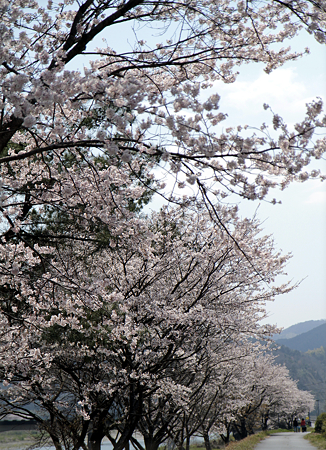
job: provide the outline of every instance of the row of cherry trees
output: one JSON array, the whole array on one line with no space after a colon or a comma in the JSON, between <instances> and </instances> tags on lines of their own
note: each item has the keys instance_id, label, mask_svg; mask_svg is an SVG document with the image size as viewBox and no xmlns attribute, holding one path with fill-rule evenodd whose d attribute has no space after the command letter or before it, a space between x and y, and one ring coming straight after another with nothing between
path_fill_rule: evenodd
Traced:
<instances>
[{"instance_id":1,"label":"row of cherry trees","mask_svg":"<svg viewBox=\"0 0 326 450\"><path fill-rule=\"evenodd\" d=\"M257 425L256 416L265 411L276 411L280 414L290 415L311 409L312 396L299 392L283 367L274 366L265 346L252 340L262 339L271 333L272 328L258 326L264 311L262 303L289 289L288 285L272 287L275 277L281 273L287 258L275 253L270 239L258 236L258 224L253 221L239 220L232 209L220 208L219 213L236 242L225 231L213 226L203 206L190 212L181 207L166 209L147 218L131 213L127 207L124 215L113 207L106 220L117 220L114 231L103 220L87 238L79 234L80 225L75 217L65 217L66 228L70 227L74 240L66 238L46 246L39 244L23 246L13 240L1 246L4 276L1 281L2 304L1 367L3 388L1 392L2 415L15 414L24 418L33 418L50 436L57 450L86 448L85 440L88 433L92 450L99 449L104 436L110 437L115 449L120 450L130 441L135 430L140 430L145 439L146 449L155 450L168 436L181 445L196 433L201 433L209 444L209 432L217 429L228 440L230 432L240 427L239 436L243 437ZM33 232L33 239L47 240L57 217L54 213L48 217L39 210L35 214L42 223ZM121 195L116 177L112 198ZM75 176L80 175L84 178L86 171L75 170ZM106 168L104 182L108 180Z\"/></svg>"},{"instance_id":2,"label":"row of cherry trees","mask_svg":"<svg viewBox=\"0 0 326 450\"><path fill-rule=\"evenodd\" d=\"M199 392L198 387L198 382L192 386L192 394L187 408L180 409L176 416L177 410L168 409L163 417L161 401L146 407L144 415L137 428L144 437L146 449L157 449L163 438L172 440L179 448L189 449L191 437L195 436L203 438L207 450L212 450L210 435L220 437L227 444L232 434L236 439L244 439L248 434L252 434L258 429L277 428L281 424L291 425L294 417L305 416L314 405L314 400L310 393L299 391L294 381L290 379L288 372L285 368L274 364L271 356L262 354L261 349L251 349L247 356L239 355L239 351L233 353L233 359L224 360L222 364L216 366L211 378ZM138 441L134 448L141 448ZM226 352L223 357L228 357Z\"/></svg>"},{"instance_id":3,"label":"row of cherry trees","mask_svg":"<svg viewBox=\"0 0 326 450\"><path fill-rule=\"evenodd\" d=\"M288 259L275 251L271 238L261 237L258 221L238 218L235 209L215 205L225 228L217 227L202 204L164 208L148 217L140 215L134 205L147 197L128 174L128 165L115 165L95 156L91 167L78 159L71 160L71 152L60 168L59 183L53 182L53 197L58 202L30 209L30 222L19 232L21 239L4 234L1 246L1 297L2 301L1 354L1 372L3 387L1 394L1 412L35 420L50 436L57 450L86 448L85 440L88 434L92 450L99 449L103 436L109 436L116 450L126 447L136 429L144 435L147 450L154 450L169 436L180 445L195 433L201 433L209 444L209 431L217 429L228 440L230 432L240 426L242 437L256 425L256 416L264 409L292 414L310 407L311 398L299 392L282 368L274 367L269 356L262 357L267 347L254 342L268 337L274 329L258 325L264 314L264 303L292 288L288 285L274 285L276 277L281 274ZM44 183L45 173L34 161L30 168L34 175L34 190L38 176ZM10 197L12 204L21 202L19 195ZM8 186L12 175L8 170L4 185ZM51 171L54 163L50 160L46 166Z\"/></svg>"},{"instance_id":4,"label":"row of cherry trees","mask_svg":"<svg viewBox=\"0 0 326 450\"><path fill-rule=\"evenodd\" d=\"M242 436L256 426L257 416L294 414L310 408L311 396L299 392L284 369L273 364L263 340L275 330L260 324L266 302L294 287L276 282L288 259L274 250L272 238L261 236L258 221L238 218L236 208L223 206L221 200L232 192L250 200L267 198L270 188L285 187L292 181L324 176L317 170L307 171L310 160L324 156L326 139L313 134L326 126L320 99L307 106L307 116L291 130L275 113L271 135L266 127L252 134L240 127L219 133L219 123L226 117L219 109L219 94L204 95L218 78L230 83L235 80L234 68L244 62L263 61L268 73L298 55L278 47L304 27L321 43L325 43L325 5L322 1L264 2L192 1L94 0L39 3L33 0L0 0L0 191L0 338L1 414L35 419L58 450L88 448L98 450L105 435L111 439L115 450L121 450L130 442L140 448L132 433L141 430L147 450L154 450L168 437L181 447L195 433L201 433L209 446L209 432L218 430L227 442L231 429ZM94 50L94 43L108 28L129 25L134 28L135 40L132 50L117 52L113 44ZM156 194L170 201L161 211L144 216L141 208ZM159 28L162 42L145 41L151 27ZM85 57L85 72L75 69ZM167 172L168 186L161 180Z\"/></svg>"}]
</instances>

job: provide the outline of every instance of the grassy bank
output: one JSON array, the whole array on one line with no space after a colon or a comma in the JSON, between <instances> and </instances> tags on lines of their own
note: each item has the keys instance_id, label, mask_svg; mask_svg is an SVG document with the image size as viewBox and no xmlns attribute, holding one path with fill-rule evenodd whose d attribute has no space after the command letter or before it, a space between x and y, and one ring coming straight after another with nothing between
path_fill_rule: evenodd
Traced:
<instances>
[{"instance_id":1,"label":"grassy bank","mask_svg":"<svg viewBox=\"0 0 326 450\"><path fill-rule=\"evenodd\" d=\"M33 444L38 435L38 431L8 431L0 433L0 450L16 450L22 448L26 448Z\"/></svg>"},{"instance_id":2,"label":"grassy bank","mask_svg":"<svg viewBox=\"0 0 326 450\"><path fill-rule=\"evenodd\" d=\"M270 433L267 431L262 431L248 437L240 441L235 441L230 443L227 447L228 450L253 450L258 443L262 440L266 438Z\"/></svg>"},{"instance_id":3,"label":"grassy bank","mask_svg":"<svg viewBox=\"0 0 326 450\"><path fill-rule=\"evenodd\" d=\"M326 438L321 435L322 434L316 433L311 433L305 436L305 438L313 445L319 449L326 449Z\"/></svg>"}]
</instances>

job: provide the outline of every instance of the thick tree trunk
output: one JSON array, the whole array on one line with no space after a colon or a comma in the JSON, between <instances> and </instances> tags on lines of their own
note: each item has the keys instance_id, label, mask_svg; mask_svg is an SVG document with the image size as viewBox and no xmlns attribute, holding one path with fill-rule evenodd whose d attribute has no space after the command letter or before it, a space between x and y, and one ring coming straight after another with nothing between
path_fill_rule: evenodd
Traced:
<instances>
[{"instance_id":1,"label":"thick tree trunk","mask_svg":"<svg viewBox=\"0 0 326 450\"><path fill-rule=\"evenodd\" d=\"M89 445L89 450L101 450L101 443L102 439L98 439L96 440L90 440Z\"/></svg>"},{"instance_id":2,"label":"thick tree trunk","mask_svg":"<svg viewBox=\"0 0 326 450\"><path fill-rule=\"evenodd\" d=\"M99 441L90 441L90 443L89 450L101 450L101 440L97 440Z\"/></svg>"},{"instance_id":3,"label":"thick tree trunk","mask_svg":"<svg viewBox=\"0 0 326 450\"><path fill-rule=\"evenodd\" d=\"M240 424L234 422L232 425L232 427L233 435L236 440L240 440L244 439L248 435L246 427L246 422L245 418L241 417L239 420Z\"/></svg>"},{"instance_id":4,"label":"thick tree trunk","mask_svg":"<svg viewBox=\"0 0 326 450\"><path fill-rule=\"evenodd\" d=\"M114 445L113 450L124 450L126 445L130 440L141 417L142 411L143 402L141 386L137 386L131 385L129 393L129 416L124 426L120 431L121 435L118 441Z\"/></svg>"},{"instance_id":5,"label":"thick tree trunk","mask_svg":"<svg viewBox=\"0 0 326 450\"><path fill-rule=\"evenodd\" d=\"M89 434L88 446L89 450L101 450L101 443L104 436L103 432L95 429L96 430L91 431L90 436Z\"/></svg>"},{"instance_id":6,"label":"thick tree trunk","mask_svg":"<svg viewBox=\"0 0 326 450\"><path fill-rule=\"evenodd\" d=\"M56 450L62 450L62 447L59 441L56 437L53 437L53 435L50 435L51 437Z\"/></svg>"},{"instance_id":7,"label":"thick tree trunk","mask_svg":"<svg viewBox=\"0 0 326 450\"><path fill-rule=\"evenodd\" d=\"M223 444L228 444L230 439L230 431L231 425L230 422L227 426L226 424L226 434L220 434L220 436L222 440L225 443Z\"/></svg>"},{"instance_id":8,"label":"thick tree trunk","mask_svg":"<svg viewBox=\"0 0 326 450\"><path fill-rule=\"evenodd\" d=\"M10 140L13 136L22 126L24 119L11 116L10 120L4 124L0 124L0 156L7 156L4 152L4 150Z\"/></svg>"},{"instance_id":9,"label":"thick tree trunk","mask_svg":"<svg viewBox=\"0 0 326 450\"><path fill-rule=\"evenodd\" d=\"M267 430L268 428L268 423L267 423L269 418L268 414L263 414L262 419L262 430Z\"/></svg>"},{"instance_id":10,"label":"thick tree trunk","mask_svg":"<svg viewBox=\"0 0 326 450\"><path fill-rule=\"evenodd\" d=\"M190 435L187 434L186 441L186 445L185 450L190 450Z\"/></svg>"},{"instance_id":11,"label":"thick tree trunk","mask_svg":"<svg viewBox=\"0 0 326 450\"><path fill-rule=\"evenodd\" d=\"M147 437L144 437L145 449L148 450L157 450L160 444L161 443L157 441L153 438L149 436L145 436Z\"/></svg>"},{"instance_id":12,"label":"thick tree trunk","mask_svg":"<svg viewBox=\"0 0 326 450\"><path fill-rule=\"evenodd\" d=\"M241 426L240 428L241 432L240 430L241 439L243 439L248 436L247 435L246 422L245 418L241 418L240 421Z\"/></svg>"},{"instance_id":13,"label":"thick tree trunk","mask_svg":"<svg viewBox=\"0 0 326 450\"><path fill-rule=\"evenodd\" d=\"M203 434L205 446L206 450L212 450L211 448L210 439L209 441L209 436L208 432L204 432Z\"/></svg>"}]
</instances>

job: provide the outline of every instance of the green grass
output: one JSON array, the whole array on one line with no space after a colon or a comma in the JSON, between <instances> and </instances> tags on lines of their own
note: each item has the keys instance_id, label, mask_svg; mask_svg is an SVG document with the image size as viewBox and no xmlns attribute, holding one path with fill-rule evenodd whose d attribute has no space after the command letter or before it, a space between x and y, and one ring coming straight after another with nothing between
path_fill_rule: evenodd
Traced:
<instances>
[{"instance_id":1,"label":"green grass","mask_svg":"<svg viewBox=\"0 0 326 450\"><path fill-rule=\"evenodd\" d=\"M0 433L0 450L12 450L20 448L24 448L28 447L33 444L38 436L38 431L7 431Z\"/></svg>"},{"instance_id":2,"label":"green grass","mask_svg":"<svg viewBox=\"0 0 326 450\"><path fill-rule=\"evenodd\" d=\"M239 441L235 441L230 443L227 447L228 450L253 450L258 443L262 440L266 438L269 434L267 431L262 431L248 437Z\"/></svg>"},{"instance_id":3,"label":"green grass","mask_svg":"<svg viewBox=\"0 0 326 450\"><path fill-rule=\"evenodd\" d=\"M313 445L319 449L326 449L326 438L320 434L318 433L311 433L303 437L306 439Z\"/></svg>"}]
</instances>

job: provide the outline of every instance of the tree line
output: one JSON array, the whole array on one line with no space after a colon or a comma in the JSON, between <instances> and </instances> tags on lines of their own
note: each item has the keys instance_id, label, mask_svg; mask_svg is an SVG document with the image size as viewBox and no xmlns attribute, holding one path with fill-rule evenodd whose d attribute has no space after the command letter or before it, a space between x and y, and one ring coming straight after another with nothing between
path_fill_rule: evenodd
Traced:
<instances>
[{"instance_id":1,"label":"tree line","mask_svg":"<svg viewBox=\"0 0 326 450\"><path fill-rule=\"evenodd\" d=\"M280 284L276 278L283 273L288 257L275 250L271 237L262 236L258 220L239 218L236 207L224 205L230 193L250 200L269 198L271 189L311 178L325 178L318 170L307 171L310 160L324 156L326 139L316 135L326 126L321 99L308 104L306 117L292 129L276 114L271 113L273 131L264 126L257 133L240 127L219 132L219 125L226 115L219 111L219 97L216 93L203 100L203 94L216 80L235 81L235 68L243 62L263 61L267 73L299 55L285 49L275 50L273 45L291 39L303 26L321 43L325 43L325 5L321 2L285 2L169 1L118 1L96 0L38 3L33 0L2 0L0 7L1 22L0 67L1 90L0 113L0 335L1 373L0 412L2 419L11 414L37 421L45 441L49 436L56 450L98 450L105 435L117 450L133 445L139 450L143 446L133 437L136 430L143 435L146 450L155 450L167 439L188 449L192 435L201 434L210 450L209 434L216 430L227 443L231 432L240 438L254 431L258 421L263 429L276 417L286 419L312 408L313 396L299 391L284 367L275 364L268 352L268 339L276 328L259 324L265 313L265 302L296 287L288 283ZM90 45L109 28L129 23L134 29L135 39L132 50L120 53L108 46L94 50ZM146 42L137 35L153 27L161 31L162 43ZM144 207L156 195L166 200L160 211L145 214ZM85 57L84 71L74 69L72 63L78 64Z\"/></svg>"}]
</instances>

